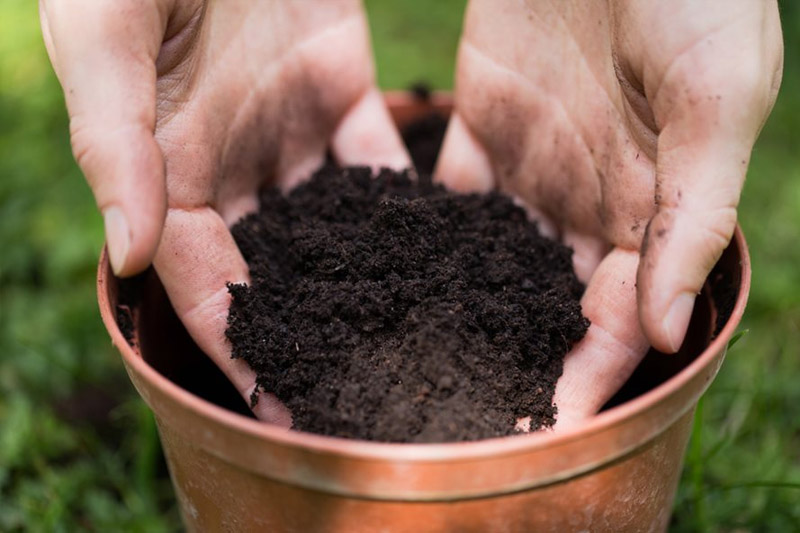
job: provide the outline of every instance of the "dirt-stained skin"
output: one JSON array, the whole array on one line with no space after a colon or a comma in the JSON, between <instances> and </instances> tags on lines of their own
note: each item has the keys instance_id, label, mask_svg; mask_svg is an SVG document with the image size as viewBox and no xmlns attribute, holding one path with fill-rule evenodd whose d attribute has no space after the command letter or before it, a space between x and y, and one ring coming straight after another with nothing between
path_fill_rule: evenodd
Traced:
<instances>
[{"instance_id":1,"label":"dirt-stained skin","mask_svg":"<svg viewBox=\"0 0 800 533\"><path fill-rule=\"evenodd\" d=\"M583 303L597 314L589 317L601 336L589 334L582 345L607 336L607 348L583 346L585 361L607 357L610 367L596 369L601 375L615 375L630 368L628 353L643 353L648 343L665 352L676 352L683 339L697 292L734 232L736 210L752 146L774 102L782 73L782 41L776 1L752 0L734 2L686 1L502 1L474 0L469 3L458 59L455 115L445 139L437 176L454 188L486 190L496 185L520 197L553 233L575 249L575 270L590 285ZM591 390L599 375L589 373L576 389Z\"/></svg>"}]
</instances>

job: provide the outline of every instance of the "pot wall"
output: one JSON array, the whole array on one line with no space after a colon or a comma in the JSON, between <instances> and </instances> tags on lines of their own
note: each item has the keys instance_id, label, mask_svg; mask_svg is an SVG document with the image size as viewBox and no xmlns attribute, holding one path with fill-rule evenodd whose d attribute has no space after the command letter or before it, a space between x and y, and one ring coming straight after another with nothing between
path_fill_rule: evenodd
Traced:
<instances>
[{"instance_id":1,"label":"pot wall","mask_svg":"<svg viewBox=\"0 0 800 533\"><path fill-rule=\"evenodd\" d=\"M693 412L684 415L661 436L615 464L605 466L596 472L544 487L500 496L464 500L419 502L369 500L342 496L285 484L237 467L188 442L165 425L160 422L161 435L185 523L190 531L220 531L365 532L388 531L400 533L452 532L540 532L591 531L595 532L644 531L664 531L668 523L685 447L690 432Z\"/></svg>"}]
</instances>

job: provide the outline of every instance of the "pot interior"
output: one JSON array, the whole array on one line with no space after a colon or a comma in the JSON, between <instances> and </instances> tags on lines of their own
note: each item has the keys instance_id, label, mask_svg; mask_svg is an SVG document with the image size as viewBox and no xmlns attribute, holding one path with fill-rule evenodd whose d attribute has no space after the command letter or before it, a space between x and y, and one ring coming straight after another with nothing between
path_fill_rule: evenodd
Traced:
<instances>
[{"instance_id":1,"label":"pot interior","mask_svg":"<svg viewBox=\"0 0 800 533\"><path fill-rule=\"evenodd\" d=\"M135 281L119 280L122 286L136 285L138 305L132 306L129 300L119 300L125 304L117 308L118 323L132 321L133 327L132 345L147 363L165 377L186 390L210 402L248 417L252 415L247 405L227 379L196 345L178 319L157 276L151 269ZM725 312L713 297L713 286L708 282L703 292L698 298L685 342L677 354L667 355L651 349L634 373L622 388L605 406L604 410L623 403L664 383L694 360L708 345L718 330L716 317ZM725 298L735 301L736 293ZM120 292L126 292L127 287Z\"/></svg>"},{"instance_id":2,"label":"pot interior","mask_svg":"<svg viewBox=\"0 0 800 533\"><path fill-rule=\"evenodd\" d=\"M134 279L119 280L111 276L108 284L109 298L116 311L117 323L135 349L150 366L180 387L210 402L248 417L252 415L246 403L224 376L196 345L178 319L155 272L151 269ZM686 339L678 354L666 355L651 349L635 372L618 393L604 406L604 410L617 406L666 382L699 356L725 325L733 309L741 282L741 271L739 242L735 237L708 278L702 293L697 299ZM429 102L422 102L406 97L395 98L390 107L400 127L430 112L448 113L450 106L448 98L435 95Z\"/></svg>"}]
</instances>

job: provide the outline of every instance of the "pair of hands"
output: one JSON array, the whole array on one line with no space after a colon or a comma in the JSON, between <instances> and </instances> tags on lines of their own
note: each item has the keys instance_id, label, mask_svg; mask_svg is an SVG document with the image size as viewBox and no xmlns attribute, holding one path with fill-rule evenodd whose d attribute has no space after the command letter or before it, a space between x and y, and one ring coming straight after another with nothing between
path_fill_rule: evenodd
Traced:
<instances>
[{"instance_id":1,"label":"pair of hands","mask_svg":"<svg viewBox=\"0 0 800 533\"><path fill-rule=\"evenodd\" d=\"M587 286L582 308L592 324L586 337L569 353L556 392L559 430L594 414L628 377L651 344L665 352L675 352L683 340L696 293L733 234L738 201L752 146L773 104L781 79L782 39L775 0L646 2L472 0L468 6L458 61L454 109L436 175L455 190L484 190L498 186L522 199L545 231L574 247L576 270ZM404 168L411 163L375 84L366 20L359 0L328 2L161 0L41 0L40 8L45 44L66 95L74 153L94 192L104 217L111 265L119 276L132 275L153 262L175 309L194 339L247 399L255 386L253 373L243 361L232 360L224 335L229 299L225 282L248 282L248 270L227 228L257 205L257 191L266 181L288 189L320 165L328 147L339 163ZM263 395L253 410L258 418L288 425L291 417L271 396Z\"/></svg>"}]
</instances>

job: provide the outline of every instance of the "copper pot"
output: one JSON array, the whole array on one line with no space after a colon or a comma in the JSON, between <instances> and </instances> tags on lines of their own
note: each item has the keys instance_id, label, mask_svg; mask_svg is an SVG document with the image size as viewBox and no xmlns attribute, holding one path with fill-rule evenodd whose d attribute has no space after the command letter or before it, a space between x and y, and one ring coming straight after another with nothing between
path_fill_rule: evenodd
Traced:
<instances>
[{"instance_id":1,"label":"copper pot","mask_svg":"<svg viewBox=\"0 0 800 533\"><path fill-rule=\"evenodd\" d=\"M395 532L456 531L460 532L551 531L665 531L697 402L716 374L724 358L726 346L742 316L749 291L750 267L745 239L738 228L697 302L686 342L677 355L649 354L626 386L601 414L581 426L559 434L539 433L467 443L439 444L384 444L325 437L280 428L254 420L234 390L192 342L173 313L157 277L151 271L133 291L138 304L133 311L134 347L127 343L117 323L120 282L112 274L106 254L101 257L98 274L98 296L102 318L137 390L154 413L184 521L190 531ZM433 109L449 113L450 97L436 94L427 104L400 93L387 95L395 119L401 125ZM723 303L718 289L724 285L732 295Z\"/></svg>"}]
</instances>

